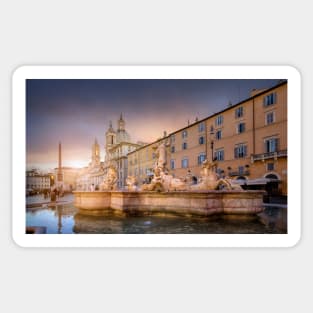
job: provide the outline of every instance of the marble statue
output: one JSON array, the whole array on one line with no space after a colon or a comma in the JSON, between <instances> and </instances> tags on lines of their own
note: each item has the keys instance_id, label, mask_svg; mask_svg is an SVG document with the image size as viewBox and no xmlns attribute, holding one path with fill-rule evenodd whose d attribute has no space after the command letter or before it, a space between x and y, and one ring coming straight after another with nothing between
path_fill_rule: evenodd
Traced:
<instances>
[{"instance_id":1,"label":"marble statue","mask_svg":"<svg viewBox=\"0 0 313 313\"><path fill-rule=\"evenodd\" d=\"M232 184L230 180L228 179L221 179L217 177L216 170L217 165L216 161L210 162L206 159L202 164L202 169L200 173L200 182L197 184L191 186L190 189L199 191L216 190L222 188L228 190L242 190L239 184Z\"/></svg>"},{"instance_id":2,"label":"marble statue","mask_svg":"<svg viewBox=\"0 0 313 313\"><path fill-rule=\"evenodd\" d=\"M137 180L135 176L128 176L126 179L127 190L130 191L137 191L138 189L138 184Z\"/></svg>"},{"instance_id":3,"label":"marble statue","mask_svg":"<svg viewBox=\"0 0 313 313\"><path fill-rule=\"evenodd\" d=\"M113 190L117 190L117 180L118 180L116 168L114 166L110 166L102 184L100 185L100 189L104 191L110 190L109 191Z\"/></svg>"},{"instance_id":4,"label":"marble statue","mask_svg":"<svg viewBox=\"0 0 313 313\"><path fill-rule=\"evenodd\" d=\"M149 184L144 184L140 187L142 191L156 191L160 192L165 191L188 191L188 186L185 181L181 180L182 179L175 178L171 175L169 175L166 166L167 162L166 157L166 146L167 146L165 142L161 142L159 146L156 148L156 153L157 159L155 163L153 171L154 173L152 180Z\"/></svg>"},{"instance_id":5,"label":"marble statue","mask_svg":"<svg viewBox=\"0 0 313 313\"><path fill-rule=\"evenodd\" d=\"M161 142L157 148L156 151L157 161L156 166L162 169L164 169L166 165L167 161L166 160L166 146L165 142Z\"/></svg>"}]
</instances>

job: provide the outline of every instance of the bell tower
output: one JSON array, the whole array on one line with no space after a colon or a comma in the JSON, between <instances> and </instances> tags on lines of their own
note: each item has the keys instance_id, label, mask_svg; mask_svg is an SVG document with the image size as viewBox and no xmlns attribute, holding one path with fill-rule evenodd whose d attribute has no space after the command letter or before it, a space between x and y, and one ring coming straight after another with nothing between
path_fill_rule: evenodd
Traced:
<instances>
[{"instance_id":1,"label":"bell tower","mask_svg":"<svg viewBox=\"0 0 313 313\"><path fill-rule=\"evenodd\" d=\"M116 133L112 126L112 121L110 121L110 125L109 128L106 132L105 137L106 137L105 144L105 159L108 160L110 159L110 150L116 143Z\"/></svg>"},{"instance_id":2,"label":"bell tower","mask_svg":"<svg viewBox=\"0 0 313 313\"><path fill-rule=\"evenodd\" d=\"M110 126L106 133L106 147L111 147L116 144L116 133L113 128L112 125L112 121L110 121Z\"/></svg>"},{"instance_id":3,"label":"bell tower","mask_svg":"<svg viewBox=\"0 0 313 313\"><path fill-rule=\"evenodd\" d=\"M125 122L122 116L122 112L120 115L120 117L118 121L118 129L119 133L121 131L125 131Z\"/></svg>"},{"instance_id":4,"label":"bell tower","mask_svg":"<svg viewBox=\"0 0 313 313\"><path fill-rule=\"evenodd\" d=\"M96 138L95 137L95 141L93 145L92 146L92 165L93 167L101 165L100 164L100 147L98 143Z\"/></svg>"}]
</instances>

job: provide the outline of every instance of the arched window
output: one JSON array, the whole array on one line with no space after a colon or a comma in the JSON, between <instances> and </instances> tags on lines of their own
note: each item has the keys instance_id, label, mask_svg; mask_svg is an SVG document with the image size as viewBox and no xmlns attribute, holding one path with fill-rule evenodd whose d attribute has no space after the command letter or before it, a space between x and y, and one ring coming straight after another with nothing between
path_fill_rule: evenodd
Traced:
<instances>
[{"instance_id":1,"label":"arched window","mask_svg":"<svg viewBox=\"0 0 313 313\"><path fill-rule=\"evenodd\" d=\"M265 176L265 178L272 179L280 179L274 174L269 174Z\"/></svg>"}]
</instances>

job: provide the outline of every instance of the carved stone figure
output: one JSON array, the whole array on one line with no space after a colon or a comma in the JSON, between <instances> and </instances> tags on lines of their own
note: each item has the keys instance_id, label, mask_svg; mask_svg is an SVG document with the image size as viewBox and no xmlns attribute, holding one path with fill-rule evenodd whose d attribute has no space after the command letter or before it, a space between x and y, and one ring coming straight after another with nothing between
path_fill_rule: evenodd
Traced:
<instances>
[{"instance_id":1,"label":"carved stone figure","mask_svg":"<svg viewBox=\"0 0 313 313\"><path fill-rule=\"evenodd\" d=\"M117 188L117 182L118 178L117 176L117 172L114 166L110 166L108 170L107 174L103 182L100 186L100 189L105 191L110 190L116 190Z\"/></svg>"},{"instance_id":2,"label":"carved stone figure","mask_svg":"<svg viewBox=\"0 0 313 313\"><path fill-rule=\"evenodd\" d=\"M202 169L200 175L200 181L198 184L190 186L191 190L205 191L208 190L216 190L220 188L222 185L224 189L230 190L241 190L241 188L237 183L236 185L231 183L230 180L226 179L219 179L215 171L217 165L216 161L210 162L206 159L202 164Z\"/></svg>"},{"instance_id":3,"label":"carved stone figure","mask_svg":"<svg viewBox=\"0 0 313 313\"><path fill-rule=\"evenodd\" d=\"M137 180L135 176L128 176L126 179L126 183L128 191L137 191L138 189L137 183L138 184Z\"/></svg>"},{"instance_id":4,"label":"carved stone figure","mask_svg":"<svg viewBox=\"0 0 313 313\"><path fill-rule=\"evenodd\" d=\"M164 169L166 164L166 147L165 142L161 142L156 151L157 158L157 167L161 169Z\"/></svg>"},{"instance_id":5,"label":"carved stone figure","mask_svg":"<svg viewBox=\"0 0 313 313\"><path fill-rule=\"evenodd\" d=\"M152 179L150 184L144 184L140 187L142 191L187 191L189 188L189 183L186 183L186 179L183 180L178 178L174 178L173 176L168 174L168 171L166 167L167 162L166 159L166 146L167 146L165 142L161 142L160 145L156 148L156 154L157 160L155 164L153 169L154 173L153 179Z\"/></svg>"}]
</instances>

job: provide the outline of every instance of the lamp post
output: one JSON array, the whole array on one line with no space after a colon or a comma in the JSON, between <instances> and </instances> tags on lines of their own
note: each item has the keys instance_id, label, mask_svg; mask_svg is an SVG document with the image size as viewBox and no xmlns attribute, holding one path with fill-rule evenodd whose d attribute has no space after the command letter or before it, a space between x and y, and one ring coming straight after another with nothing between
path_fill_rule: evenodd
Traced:
<instances>
[{"instance_id":1,"label":"lamp post","mask_svg":"<svg viewBox=\"0 0 313 313\"><path fill-rule=\"evenodd\" d=\"M210 130L210 138L211 142L210 140L211 148L211 159L213 163L214 157L214 130L213 125L211 125Z\"/></svg>"},{"instance_id":2,"label":"lamp post","mask_svg":"<svg viewBox=\"0 0 313 313\"><path fill-rule=\"evenodd\" d=\"M50 177L50 187L54 185L54 177L52 174Z\"/></svg>"}]
</instances>

